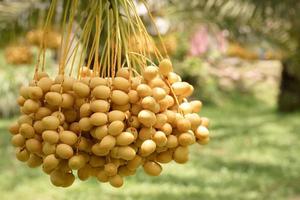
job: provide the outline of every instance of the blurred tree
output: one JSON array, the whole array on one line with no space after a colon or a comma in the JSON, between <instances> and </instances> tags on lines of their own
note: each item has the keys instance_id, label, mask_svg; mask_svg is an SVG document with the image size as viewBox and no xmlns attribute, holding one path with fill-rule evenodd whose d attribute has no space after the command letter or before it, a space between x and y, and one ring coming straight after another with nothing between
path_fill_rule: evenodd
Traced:
<instances>
[{"instance_id":1,"label":"blurred tree","mask_svg":"<svg viewBox=\"0 0 300 200\"><path fill-rule=\"evenodd\" d=\"M25 34L30 30L34 29L41 28L45 19L50 2L49 0L30 0L26 1L20 0L2 0L0 3L0 32L1 36L0 41L0 47L5 46L10 43L23 43L25 39Z\"/></svg>"},{"instance_id":2,"label":"blurred tree","mask_svg":"<svg viewBox=\"0 0 300 200\"><path fill-rule=\"evenodd\" d=\"M167 0L170 6L168 11L174 14L175 17L186 24L188 21L192 23L196 22L211 23L216 24L222 28L228 29L231 32L232 36L241 40L246 40L250 37L254 37L265 40L280 47L284 55L282 61L283 65L280 93L278 99L278 108L282 111L291 111L300 109L300 20L300 0L210 0L192 0L188 3L180 0Z\"/></svg>"}]
</instances>

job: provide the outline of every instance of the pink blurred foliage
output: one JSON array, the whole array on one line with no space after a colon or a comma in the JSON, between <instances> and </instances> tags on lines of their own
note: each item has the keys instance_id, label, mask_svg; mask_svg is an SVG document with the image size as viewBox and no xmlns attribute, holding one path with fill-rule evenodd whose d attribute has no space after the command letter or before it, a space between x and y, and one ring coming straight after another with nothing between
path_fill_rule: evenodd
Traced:
<instances>
[{"instance_id":1,"label":"pink blurred foliage","mask_svg":"<svg viewBox=\"0 0 300 200\"><path fill-rule=\"evenodd\" d=\"M190 49L190 53L193 57L194 56L200 55L204 53L208 50L209 41L209 38L208 31L206 27L199 27L194 34L191 39L190 44L191 44Z\"/></svg>"},{"instance_id":2,"label":"pink blurred foliage","mask_svg":"<svg viewBox=\"0 0 300 200\"><path fill-rule=\"evenodd\" d=\"M191 37L190 42L190 47L189 54L192 56L198 56L202 55L206 53L210 50L216 50L222 52L220 53L225 53L227 49L227 36L226 31L220 31L216 33L211 33L207 27L205 26L199 26Z\"/></svg>"}]
</instances>

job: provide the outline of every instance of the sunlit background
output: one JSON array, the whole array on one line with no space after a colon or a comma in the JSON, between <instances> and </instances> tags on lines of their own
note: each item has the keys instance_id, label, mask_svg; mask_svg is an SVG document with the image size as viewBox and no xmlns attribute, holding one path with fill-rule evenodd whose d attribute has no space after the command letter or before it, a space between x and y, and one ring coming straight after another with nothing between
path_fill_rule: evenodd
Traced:
<instances>
[{"instance_id":1,"label":"sunlit background","mask_svg":"<svg viewBox=\"0 0 300 200\"><path fill-rule=\"evenodd\" d=\"M115 189L107 184L102 184L92 179L86 182L76 181L72 187L65 189L53 187L41 170L31 169L16 160L7 127L19 112L16 100L20 86L27 83L32 79L39 46L38 38L43 36L41 30L47 13L50 1L42 0L1 0L0 5L0 162L0 198L4 200L20 199L24 200L99 199L165 199L215 199L283 199L296 200L300 198L300 87L300 1L296 0L193 0L189 1L177 0L147 0L154 19L154 26L144 5L138 2L136 4L139 13L161 52L165 52L156 31L157 27L168 53L172 60L176 72L195 87L194 98L202 99L204 106L200 114L211 118L211 142L206 146L192 146L192 154L188 163L184 165L172 164L165 166L162 175L158 177L149 177L140 171L135 176L129 177L122 189ZM61 6L57 6L56 15L47 39L46 66L53 74L57 72L61 35L59 27L62 18L63 0L59 0Z\"/></svg>"}]
</instances>

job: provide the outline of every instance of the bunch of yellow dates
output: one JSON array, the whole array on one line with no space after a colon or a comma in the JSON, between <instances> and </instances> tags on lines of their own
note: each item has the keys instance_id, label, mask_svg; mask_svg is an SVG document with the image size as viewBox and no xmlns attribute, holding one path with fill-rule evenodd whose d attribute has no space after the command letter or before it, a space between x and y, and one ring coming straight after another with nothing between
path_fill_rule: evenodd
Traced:
<instances>
[{"instance_id":1,"label":"bunch of yellow dates","mask_svg":"<svg viewBox=\"0 0 300 200\"><path fill-rule=\"evenodd\" d=\"M195 100L189 102L186 98L193 93L193 86L186 82L182 82L180 76L173 72L173 68L169 59L163 59L158 66L149 66L144 68L141 76L134 76L129 68L120 68L114 77L95 77L91 74L82 77L78 80L72 77L59 75L53 80L44 72L38 72L35 80L28 85L21 87L18 102L22 114L15 123L11 125L10 130L12 137L11 143L15 146L17 159L26 163L31 168L42 166L42 170L50 176L50 180L55 186L66 187L71 186L75 179L74 172L77 171L77 175L80 180L86 180L91 177L95 177L101 182L108 182L115 187L122 187L124 177L134 175L138 167L142 167L149 176L159 176L162 171L162 165L174 161L181 164L187 162L189 158L189 146L195 143L204 144L209 142L208 119L198 115L202 106L201 101Z\"/></svg>"}]
</instances>

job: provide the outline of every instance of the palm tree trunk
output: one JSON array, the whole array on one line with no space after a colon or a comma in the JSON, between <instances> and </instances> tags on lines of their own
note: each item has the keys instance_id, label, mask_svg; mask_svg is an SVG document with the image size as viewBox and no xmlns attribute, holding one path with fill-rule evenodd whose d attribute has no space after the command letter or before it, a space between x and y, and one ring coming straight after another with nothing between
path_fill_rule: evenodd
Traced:
<instances>
[{"instance_id":1,"label":"palm tree trunk","mask_svg":"<svg viewBox=\"0 0 300 200\"><path fill-rule=\"evenodd\" d=\"M288 60L282 62L283 67L281 80L280 91L278 99L278 108L280 111L289 112L300 110L300 76L297 76L297 73L294 73L290 72L291 67L300 67L300 66L291 66L296 64L291 59ZM300 63L297 63L297 65L300 65Z\"/></svg>"}]
</instances>

